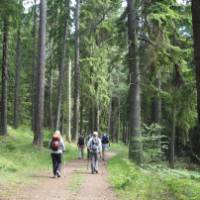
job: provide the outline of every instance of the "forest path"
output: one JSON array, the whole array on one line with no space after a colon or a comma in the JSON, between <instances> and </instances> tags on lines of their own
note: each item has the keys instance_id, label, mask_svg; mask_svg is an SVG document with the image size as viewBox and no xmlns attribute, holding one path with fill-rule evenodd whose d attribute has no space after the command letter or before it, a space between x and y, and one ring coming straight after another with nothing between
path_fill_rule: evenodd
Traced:
<instances>
[{"instance_id":1,"label":"forest path","mask_svg":"<svg viewBox=\"0 0 200 200\"><path fill-rule=\"evenodd\" d=\"M23 190L19 190L16 195L8 200L87 200L115 200L117 199L112 190L109 184L107 179L108 175L106 167L107 162L100 161L99 166L99 173L91 175L90 171L90 167L86 165L88 164L86 160L77 160L69 162L63 169L62 176L63 177L54 179L53 180L51 172L47 172L41 175L41 174L33 177L35 183L33 185L23 188ZM113 154L109 153L108 157L111 157Z\"/></svg>"}]
</instances>

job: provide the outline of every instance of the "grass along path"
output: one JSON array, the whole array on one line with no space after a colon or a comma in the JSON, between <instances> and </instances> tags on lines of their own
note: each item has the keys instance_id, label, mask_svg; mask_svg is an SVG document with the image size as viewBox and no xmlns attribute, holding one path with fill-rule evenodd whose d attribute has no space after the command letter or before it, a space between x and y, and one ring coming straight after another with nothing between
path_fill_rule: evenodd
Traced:
<instances>
[{"instance_id":1,"label":"grass along path","mask_svg":"<svg viewBox=\"0 0 200 200\"><path fill-rule=\"evenodd\" d=\"M14 196L19 191L23 188L27 186L33 186L36 184L38 175L45 171L46 172L51 173L52 169L51 164L51 160L48 148L43 148L41 151L33 147L32 143L33 135L32 131L26 127L20 127L19 129L15 130L9 127L8 132L9 130L9 136L5 137L0 137L0 195L0 199L10 199L10 196ZM69 161L75 158L77 154L75 145L67 144L67 151L65 156L65 160ZM45 144L47 144L51 133L47 131L45 133Z\"/></svg>"},{"instance_id":2,"label":"grass along path","mask_svg":"<svg viewBox=\"0 0 200 200\"><path fill-rule=\"evenodd\" d=\"M200 200L200 172L196 171L189 171L185 169L178 169L174 170L170 169L164 164L145 164L141 167L137 166L133 163L128 160L127 155L127 148L123 145L113 145L113 149L118 152L117 156L113 157L109 162L108 168L110 180L111 183L115 189L116 194L117 192L119 200Z\"/></svg>"}]
</instances>

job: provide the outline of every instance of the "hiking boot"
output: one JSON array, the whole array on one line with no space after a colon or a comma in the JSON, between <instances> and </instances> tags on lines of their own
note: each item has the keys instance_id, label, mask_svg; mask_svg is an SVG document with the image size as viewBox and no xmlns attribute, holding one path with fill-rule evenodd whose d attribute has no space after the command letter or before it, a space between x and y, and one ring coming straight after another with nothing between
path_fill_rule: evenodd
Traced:
<instances>
[{"instance_id":1,"label":"hiking boot","mask_svg":"<svg viewBox=\"0 0 200 200\"><path fill-rule=\"evenodd\" d=\"M60 171L55 172L57 173L57 177L59 177L60 179L61 175Z\"/></svg>"}]
</instances>

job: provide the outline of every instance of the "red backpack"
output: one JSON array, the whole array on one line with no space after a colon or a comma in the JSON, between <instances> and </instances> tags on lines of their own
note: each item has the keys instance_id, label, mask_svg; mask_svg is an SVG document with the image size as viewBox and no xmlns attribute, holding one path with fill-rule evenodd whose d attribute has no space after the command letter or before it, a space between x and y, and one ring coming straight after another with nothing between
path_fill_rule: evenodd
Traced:
<instances>
[{"instance_id":1,"label":"red backpack","mask_svg":"<svg viewBox=\"0 0 200 200\"><path fill-rule=\"evenodd\" d=\"M53 151L57 151L59 148L61 144L60 142L60 138L56 137L53 137L51 142L51 146L50 146Z\"/></svg>"}]
</instances>

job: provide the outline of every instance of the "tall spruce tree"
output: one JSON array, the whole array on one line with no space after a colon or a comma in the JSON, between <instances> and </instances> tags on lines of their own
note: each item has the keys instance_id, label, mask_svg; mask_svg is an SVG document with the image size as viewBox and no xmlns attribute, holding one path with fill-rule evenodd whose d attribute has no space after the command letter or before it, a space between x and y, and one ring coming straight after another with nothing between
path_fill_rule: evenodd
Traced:
<instances>
[{"instance_id":1,"label":"tall spruce tree","mask_svg":"<svg viewBox=\"0 0 200 200\"><path fill-rule=\"evenodd\" d=\"M141 163L142 159L142 154L141 133L141 116L140 83L140 71L138 62L137 45L137 33L136 28L137 30L136 11L136 1L134 0L128 0L128 5L127 9L128 15L128 49L129 47L128 54L129 75L130 79L129 100L129 127L130 137L129 154L129 158L135 161L139 164Z\"/></svg>"},{"instance_id":2,"label":"tall spruce tree","mask_svg":"<svg viewBox=\"0 0 200 200\"><path fill-rule=\"evenodd\" d=\"M36 98L37 96L35 103L35 122L34 139L33 143L39 147L42 147L43 145L43 129L44 109L44 94L45 74L45 46L46 26L46 0L41 0L40 3L40 14L39 33L39 53L38 58L39 56L39 61L37 69L36 86Z\"/></svg>"}]
</instances>

